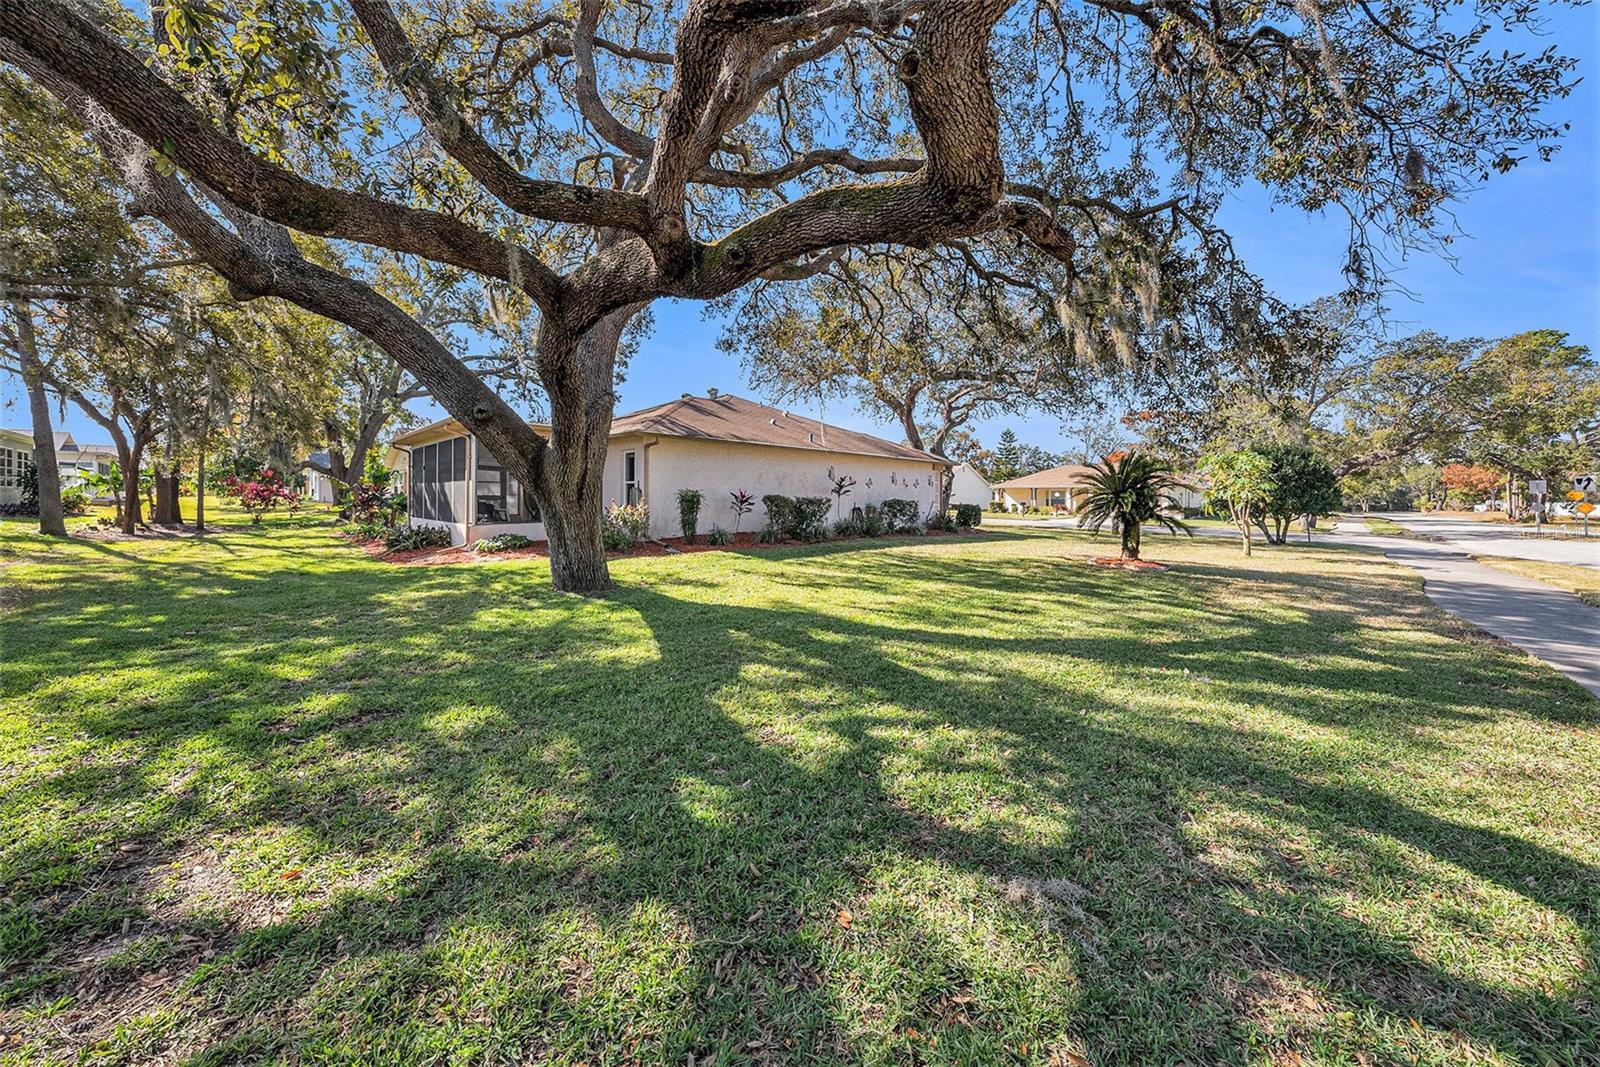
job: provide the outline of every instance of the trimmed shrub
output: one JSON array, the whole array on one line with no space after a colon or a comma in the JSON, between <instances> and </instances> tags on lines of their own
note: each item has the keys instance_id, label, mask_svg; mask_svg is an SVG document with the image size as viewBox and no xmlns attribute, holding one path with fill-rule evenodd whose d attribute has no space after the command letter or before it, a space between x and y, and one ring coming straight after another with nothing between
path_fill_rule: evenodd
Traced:
<instances>
[{"instance_id":1,"label":"trimmed shrub","mask_svg":"<svg viewBox=\"0 0 1600 1067\"><path fill-rule=\"evenodd\" d=\"M919 528L920 506L917 501L905 499L888 499L881 504L880 511L887 531L894 533L915 531Z\"/></svg>"},{"instance_id":2,"label":"trimmed shrub","mask_svg":"<svg viewBox=\"0 0 1600 1067\"><path fill-rule=\"evenodd\" d=\"M607 551L620 552L630 551L640 542L647 538L649 521L647 504L641 503L626 505L612 503L602 517L602 545Z\"/></svg>"},{"instance_id":3,"label":"trimmed shrub","mask_svg":"<svg viewBox=\"0 0 1600 1067\"><path fill-rule=\"evenodd\" d=\"M498 534L478 540L473 546L475 552L484 553L490 553L507 551L529 547L533 543L531 539L523 535L512 532Z\"/></svg>"},{"instance_id":4,"label":"trimmed shrub","mask_svg":"<svg viewBox=\"0 0 1600 1067\"><path fill-rule=\"evenodd\" d=\"M1003 513L1006 509L1004 503L998 500L991 500L988 506L988 510L993 513Z\"/></svg>"},{"instance_id":5,"label":"trimmed shrub","mask_svg":"<svg viewBox=\"0 0 1600 1067\"><path fill-rule=\"evenodd\" d=\"M709 544L715 546L724 546L734 543L734 533L714 525L707 538Z\"/></svg>"},{"instance_id":6,"label":"trimmed shrub","mask_svg":"<svg viewBox=\"0 0 1600 1067\"><path fill-rule=\"evenodd\" d=\"M63 515L83 515L89 510L90 502L86 493L82 489L73 488L65 490L61 495Z\"/></svg>"},{"instance_id":7,"label":"trimmed shrub","mask_svg":"<svg viewBox=\"0 0 1600 1067\"><path fill-rule=\"evenodd\" d=\"M780 540L787 535L792 526L795 503L793 498L778 494L768 494L761 498L766 514L766 523L762 540L769 543Z\"/></svg>"},{"instance_id":8,"label":"trimmed shrub","mask_svg":"<svg viewBox=\"0 0 1600 1067\"><path fill-rule=\"evenodd\" d=\"M450 531L446 527L429 525L419 526L406 525L396 527L390 530L385 539L386 546L392 551L405 551L435 547L448 547L451 543Z\"/></svg>"},{"instance_id":9,"label":"trimmed shrub","mask_svg":"<svg viewBox=\"0 0 1600 1067\"><path fill-rule=\"evenodd\" d=\"M980 506L973 504L956 504L952 510L955 527L966 529L980 526L982 518L982 510Z\"/></svg>"},{"instance_id":10,"label":"trimmed shrub","mask_svg":"<svg viewBox=\"0 0 1600 1067\"><path fill-rule=\"evenodd\" d=\"M861 532L863 536L872 537L882 536L888 529L880 509L875 505L868 503L863 510L863 516L861 524Z\"/></svg>"},{"instance_id":11,"label":"trimmed shrub","mask_svg":"<svg viewBox=\"0 0 1600 1067\"><path fill-rule=\"evenodd\" d=\"M801 541L816 541L824 539L827 533L826 522L833 505L826 497L800 497L794 499L794 508L789 535Z\"/></svg>"},{"instance_id":12,"label":"trimmed shrub","mask_svg":"<svg viewBox=\"0 0 1600 1067\"><path fill-rule=\"evenodd\" d=\"M698 490L685 488L677 491L677 499L683 536L685 544L694 544L697 529L698 517L702 504L702 493Z\"/></svg>"}]
</instances>

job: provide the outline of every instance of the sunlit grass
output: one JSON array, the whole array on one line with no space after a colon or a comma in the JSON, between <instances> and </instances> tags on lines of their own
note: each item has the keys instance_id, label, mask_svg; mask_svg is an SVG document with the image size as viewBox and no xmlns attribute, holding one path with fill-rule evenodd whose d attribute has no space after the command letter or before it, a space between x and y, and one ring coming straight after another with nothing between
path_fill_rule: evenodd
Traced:
<instances>
[{"instance_id":1,"label":"sunlit grass","mask_svg":"<svg viewBox=\"0 0 1600 1067\"><path fill-rule=\"evenodd\" d=\"M958 538L616 561L617 592L588 601L554 594L537 561L449 567L390 567L336 540L323 513L252 528L225 511L212 538L42 542L17 521L0 525L0 1064L228 1061L415 1063L1082 1063L1592 1063L1600 1056L1594 937L1600 890L1600 703L1523 654L1457 626L1422 597L1416 577L1377 558L1318 544L1261 550L1248 561L1222 539L1146 539L1170 573L1130 575L1087 565L1110 542L1027 528Z\"/></svg>"}]
</instances>

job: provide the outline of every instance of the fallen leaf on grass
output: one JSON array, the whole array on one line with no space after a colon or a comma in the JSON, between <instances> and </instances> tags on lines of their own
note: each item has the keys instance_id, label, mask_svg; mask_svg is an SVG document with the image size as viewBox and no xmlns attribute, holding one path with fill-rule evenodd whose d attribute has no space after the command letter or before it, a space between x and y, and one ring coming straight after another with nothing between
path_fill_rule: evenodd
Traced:
<instances>
[{"instance_id":1,"label":"fallen leaf on grass","mask_svg":"<svg viewBox=\"0 0 1600 1067\"><path fill-rule=\"evenodd\" d=\"M287 881L300 879L303 873L303 868L296 867L285 871L280 874L279 879Z\"/></svg>"},{"instance_id":2,"label":"fallen leaf on grass","mask_svg":"<svg viewBox=\"0 0 1600 1067\"><path fill-rule=\"evenodd\" d=\"M847 909L840 909L837 915L836 919L839 925L846 929L851 928L852 918L851 912Z\"/></svg>"}]
</instances>

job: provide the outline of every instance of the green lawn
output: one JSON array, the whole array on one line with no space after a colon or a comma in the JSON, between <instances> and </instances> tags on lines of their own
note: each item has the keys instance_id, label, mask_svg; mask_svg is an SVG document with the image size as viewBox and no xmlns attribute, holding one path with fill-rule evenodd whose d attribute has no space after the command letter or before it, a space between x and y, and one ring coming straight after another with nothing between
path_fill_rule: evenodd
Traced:
<instances>
[{"instance_id":1,"label":"green lawn","mask_svg":"<svg viewBox=\"0 0 1600 1067\"><path fill-rule=\"evenodd\" d=\"M1600 569L1568 564L1490 556L1474 556L1475 561L1512 573L1546 583L1573 593L1586 603L1600 607Z\"/></svg>"},{"instance_id":2,"label":"green lawn","mask_svg":"<svg viewBox=\"0 0 1600 1067\"><path fill-rule=\"evenodd\" d=\"M1250 561L1223 539L1147 537L1147 554L1177 564L1168 574L1123 574L1086 565L1111 544L1056 530L617 562L618 592L590 601L551 594L540 560L453 567L388 566L342 544L319 517L194 538L43 544L15 520L0 526L0 1063L219 1063L700 1064L1590 1064L1600 1062L1596 943L1600 890L1600 703L1516 650L1455 626L1423 597L1415 575L1368 555L1321 545L1259 550Z\"/></svg>"}]
</instances>

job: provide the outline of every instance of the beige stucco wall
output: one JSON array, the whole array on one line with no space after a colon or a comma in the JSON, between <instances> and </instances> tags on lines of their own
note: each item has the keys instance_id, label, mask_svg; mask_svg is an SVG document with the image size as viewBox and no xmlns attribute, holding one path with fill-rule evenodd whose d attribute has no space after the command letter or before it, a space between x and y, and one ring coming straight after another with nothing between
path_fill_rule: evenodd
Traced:
<instances>
[{"instance_id":1,"label":"beige stucco wall","mask_svg":"<svg viewBox=\"0 0 1600 1067\"><path fill-rule=\"evenodd\" d=\"M744 489L756 498L755 506L740 522L741 531L759 530L766 518L760 499L765 494L832 497L829 471L856 478L856 484L842 502L845 516L854 507L895 498L916 500L925 515L933 506L937 496L936 466L928 462L827 453L809 450L640 435L620 435L610 441L603 470L602 506L623 501L623 455L635 451L645 500L650 510L649 534L660 539L682 535L676 495L680 488L698 488L704 496L698 530L703 534L716 525L732 530L735 518L728 506L733 490ZM448 525L454 544L468 544L497 533L516 532L537 541L547 537L543 523L487 524L448 524L415 518L416 525ZM476 472L477 441L469 437L469 470ZM468 509L475 514L475 486L468 484Z\"/></svg>"},{"instance_id":2,"label":"beige stucco wall","mask_svg":"<svg viewBox=\"0 0 1600 1067\"><path fill-rule=\"evenodd\" d=\"M830 475L855 477L857 483L843 500L843 514L847 517L852 507L897 498L917 500L925 516L937 500L937 467L930 462L851 455L808 450L678 438L656 438L643 453L646 457L645 491L651 514L650 533L657 538L681 536L676 495L678 488L696 488L704 494L698 529L704 533L716 525L732 530L735 518L729 507L732 492L742 489L756 497L755 507L739 524L742 531L758 530L767 519L759 498L768 494L827 497L832 501ZM621 439L614 441L607 463L608 486L614 470L620 492L621 451L632 446Z\"/></svg>"}]
</instances>

